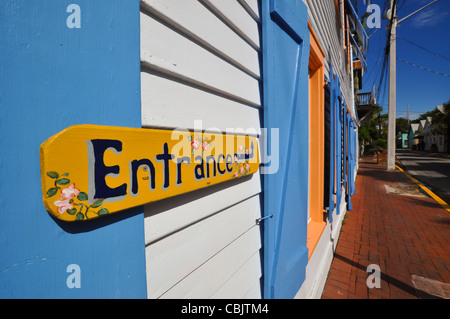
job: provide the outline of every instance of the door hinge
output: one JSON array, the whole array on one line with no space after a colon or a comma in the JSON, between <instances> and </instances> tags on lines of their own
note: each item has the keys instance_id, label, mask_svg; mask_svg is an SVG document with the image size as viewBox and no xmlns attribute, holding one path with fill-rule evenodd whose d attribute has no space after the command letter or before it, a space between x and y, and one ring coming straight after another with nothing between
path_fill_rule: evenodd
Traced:
<instances>
[{"instance_id":1,"label":"door hinge","mask_svg":"<svg viewBox=\"0 0 450 319\"><path fill-rule=\"evenodd\" d=\"M272 218L273 216L273 214L265 217L259 218L255 220L256 224L258 225L263 221L269 218Z\"/></svg>"}]
</instances>

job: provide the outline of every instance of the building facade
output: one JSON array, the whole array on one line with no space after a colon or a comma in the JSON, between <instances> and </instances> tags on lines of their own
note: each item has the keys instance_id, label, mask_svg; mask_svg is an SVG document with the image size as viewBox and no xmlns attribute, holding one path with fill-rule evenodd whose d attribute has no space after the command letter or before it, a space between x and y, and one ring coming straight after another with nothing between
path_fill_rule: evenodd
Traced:
<instances>
[{"instance_id":1,"label":"building facade","mask_svg":"<svg viewBox=\"0 0 450 319\"><path fill-rule=\"evenodd\" d=\"M419 129L420 125L419 123L414 123L410 125L410 126L408 134L408 148L413 149L414 146L417 149L419 143L419 139L417 137L419 133Z\"/></svg>"},{"instance_id":2,"label":"building facade","mask_svg":"<svg viewBox=\"0 0 450 319\"><path fill-rule=\"evenodd\" d=\"M345 212L350 210L358 164L357 129L359 124L355 104L355 79L364 73L367 37L351 2L342 0L147 0L95 2L80 0L76 3L52 0L40 4L7 0L0 5L3 18L0 24L6 35L2 45L2 105L1 146L5 151L1 156L2 200L0 297L8 298L320 298ZM82 124L148 130L210 132L257 138L261 167L253 174L91 220L69 223L52 217L41 202L50 194L43 189L39 147L49 138L69 127ZM113 181L105 174L105 183L112 189Z\"/></svg>"}]
</instances>

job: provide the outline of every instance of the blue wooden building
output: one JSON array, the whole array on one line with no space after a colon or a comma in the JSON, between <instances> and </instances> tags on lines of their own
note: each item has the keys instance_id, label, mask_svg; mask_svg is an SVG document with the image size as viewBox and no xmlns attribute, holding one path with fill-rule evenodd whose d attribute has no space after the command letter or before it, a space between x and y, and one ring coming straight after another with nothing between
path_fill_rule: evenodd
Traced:
<instances>
[{"instance_id":1,"label":"blue wooden building","mask_svg":"<svg viewBox=\"0 0 450 319\"><path fill-rule=\"evenodd\" d=\"M357 129L359 124L354 101L354 77L363 75L366 36L351 1L317 0L180 0L40 1L6 0L0 3L1 50L0 121L1 213L0 234L0 298L320 298L345 212L350 209L357 169ZM208 130L255 136L259 140L262 160L259 171L250 177L215 186L82 223L67 223L52 218L43 207L39 147L49 137L77 123L137 128ZM357 44L352 35L356 33L363 42Z\"/></svg>"}]
</instances>

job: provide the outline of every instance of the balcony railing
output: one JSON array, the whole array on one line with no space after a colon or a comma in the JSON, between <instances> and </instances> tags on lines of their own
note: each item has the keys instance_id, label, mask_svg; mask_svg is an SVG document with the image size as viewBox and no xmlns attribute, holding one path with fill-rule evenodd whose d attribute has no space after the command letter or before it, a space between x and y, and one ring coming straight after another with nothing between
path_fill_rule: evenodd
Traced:
<instances>
[{"instance_id":1,"label":"balcony railing","mask_svg":"<svg viewBox=\"0 0 450 319\"><path fill-rule=\"evenodd\" d=\"M350 0L347 0L346 2L349 14L348 16L351 24L351 29L356 30L356 31L361 42L361 51L366 54L368 47L369 38L365 30L360 21L357 13Z\"/></svg>"},{"instance_id":2,"label":"balcony railing","mask_svg":"<svg viewBox=\"0 0 450 319\"><path fill-rule=\"evenodd\" d=\"M359 46L355 40L352 34L349 31L349 37L352 43L352 45L355 61L356 59L360 61L361 61L362 65L363 65L364 69L367 69L367 63L365 58L361 51Z\"/></svg>"},{"instance_id":3,"label":"balcony railing","mask_svg":"<svg viewBox=\"0 0 450 319\"><path fill-rule=\"evenodd\" d=\"M375 96L373 92L369 92L365 93L358 93L357 96L357 101L356 101L359 106L370 105L375 105L376 103L376 101Z\"/></svg>"}]
</instances>

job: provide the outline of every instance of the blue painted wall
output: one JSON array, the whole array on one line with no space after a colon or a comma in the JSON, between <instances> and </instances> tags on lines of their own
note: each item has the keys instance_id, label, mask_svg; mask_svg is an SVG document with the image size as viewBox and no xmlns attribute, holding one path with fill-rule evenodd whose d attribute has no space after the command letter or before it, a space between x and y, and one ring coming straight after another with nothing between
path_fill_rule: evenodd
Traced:
<instances>
[{"instance_id":1,"label":"blue painted wall","mask_svg":"<svg viewBox=\"0 0 450 319\"><path fill-rule=\"evenodd\" d=\"M42 203L39 150L40 144L54 134L73 124L94 124L133 127L140 127L139 1L48 0L36 1L2 0L0 4L0 28L2 32L0 43L0 224L0 298L146 298L146 290L143 212L140 208L79 225L68 224L56 221L46 211ZM67 6L72 3L79 4L81 11L81 28L69 29L66 24ZM69 264L79 264L81 272L81 288L67 288L66 281L69 274L66 270Z\"/></svg>"}]
</instances>

